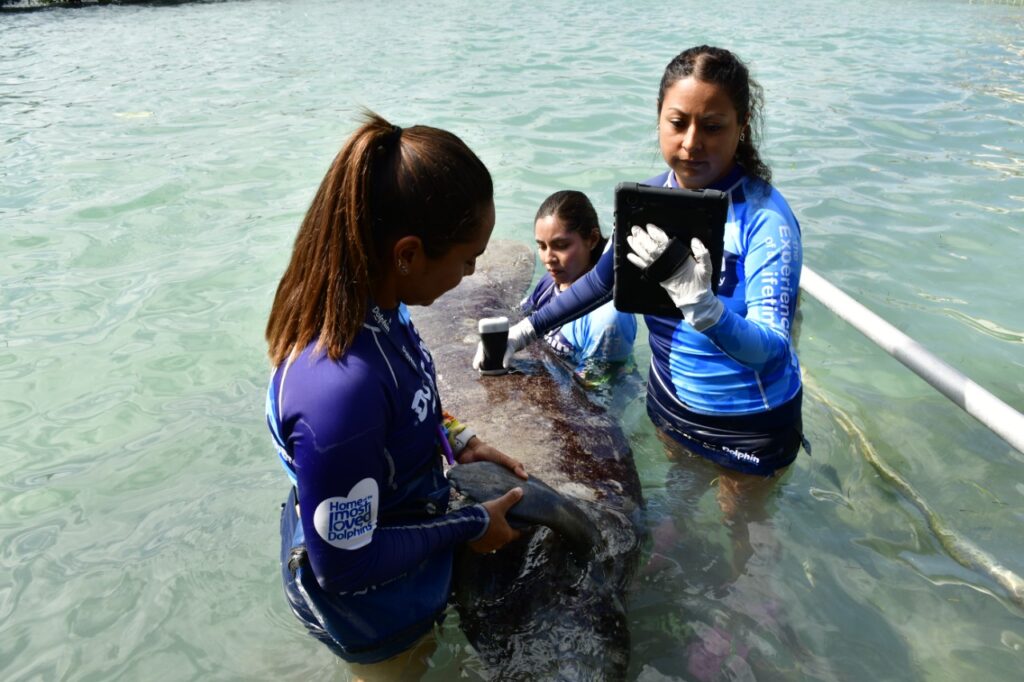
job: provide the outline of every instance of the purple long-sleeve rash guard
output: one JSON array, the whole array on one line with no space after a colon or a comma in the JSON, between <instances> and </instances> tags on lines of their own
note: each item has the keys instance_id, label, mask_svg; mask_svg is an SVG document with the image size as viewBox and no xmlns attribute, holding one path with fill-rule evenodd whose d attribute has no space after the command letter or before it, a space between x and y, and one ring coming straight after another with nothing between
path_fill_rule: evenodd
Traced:
<instances>
[{"instance_id":1,"label":"purple long-sleeve rash guard","mask_svg":"<svg viewBox=\"0 0 1024 682\"><path fill-rule=\"evenodd\" d=\"M284 466L297 489L308 559L320 586L329 593L349 593L387 583L413 570L437 552L450 552L456 544L477 538L487 529L487 513L478 505L447 514L448 488L439 463L439 428L441 417L433 363L403 308L385 311L371 305L363 326L349 350L336 362L310 344L299 356L275 369L268 391L268 421ZM416 578L450 582L450 561L437 563L437 575Z\"/></svg>"}]
</instances>

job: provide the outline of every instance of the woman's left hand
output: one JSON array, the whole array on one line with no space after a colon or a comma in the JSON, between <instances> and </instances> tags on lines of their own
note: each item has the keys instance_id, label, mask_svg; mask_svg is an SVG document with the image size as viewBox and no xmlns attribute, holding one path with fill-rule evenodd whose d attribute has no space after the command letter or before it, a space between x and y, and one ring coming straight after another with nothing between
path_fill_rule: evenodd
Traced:
<instances>
[{"instance_id":1,"label":"woman's left hand","mask_svg":"<svg viewBox=\"0 0 1024 682\"><path fill-rule=\"evenodd\" d=\"M713 271L710 252L698 238L692 238L690 244L690 252L675 271L659 283L682 313L686 321L698 331L702 331L718 322L724 311L724 306L712 291L711 280ZM626 239L633 252L626 254L627 259L638 268L643 270L653 264L668 248L670 240L667 234L656 225L648 224L645 229L634 225Z\"/></svg>"},{"instance_id":2,"label":"woman's left hand","mask_svg":"<svg viewBox=\"0 0 1024 682\"><path fill-rule=\"evenodd\" d=\"M525 481L528 477L523 465L516 459L483 442L479 437L474 436L459 454L457 460L461 465L476 461L491 461L506 467Z\"/></svg>"}]
</instances>

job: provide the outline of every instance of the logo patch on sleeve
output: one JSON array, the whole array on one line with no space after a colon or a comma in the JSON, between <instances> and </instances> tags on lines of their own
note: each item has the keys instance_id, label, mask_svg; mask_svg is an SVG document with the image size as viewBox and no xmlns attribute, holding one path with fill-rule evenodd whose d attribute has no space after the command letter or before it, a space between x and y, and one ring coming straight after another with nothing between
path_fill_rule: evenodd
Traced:
<instances>
[{"instance_id":1,"label":"logo patch on sleeve","mask_svg":"<svg viewBox=\"0 0 1024 682\"><path fill-rule=\"evenodd\" d=\"M379 497L379 489L376 481L371 478L365 478L354 485L346 497L333 497L325 499L316 507L313 520L314 527L321 538L329 544L340 549L353 550L364 546L370 542L376 526Z\"/></svg>"}]
</instances>

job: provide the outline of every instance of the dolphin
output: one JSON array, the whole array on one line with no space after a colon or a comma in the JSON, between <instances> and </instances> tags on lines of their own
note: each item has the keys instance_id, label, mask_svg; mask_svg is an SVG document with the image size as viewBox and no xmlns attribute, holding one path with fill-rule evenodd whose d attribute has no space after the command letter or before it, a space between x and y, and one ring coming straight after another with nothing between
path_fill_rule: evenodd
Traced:
<instances>
[{"instance_id":1,"label":"dolphin","mask_svg":"<svg viewBox=\"0 0 1024 682\"><path fill-rule=\"evenodd\" d=\"M538 342L516 356L516 371L502 376L481 376L471 368L479 318L505 315L514 319L534 273L534 252L525 244L493 240L473 275L428 307L413 309L413 321L433 356L445 409L475 430L487 442L522 461L532 482L472 464L454 466L448 474L453 485L476 499L492 498L518 485L525 489L520 511L513 510L509 519L517 524L537 524L497 553L482 556L466 549L456 553L453 598L461 628L479 656L477 673L485 679L508 680L566 679L581 680L625 680L629 660L630 642L625 601L626 588L637 568L643 537L641 486L630 446L615 418L574 380L570 371Z\"/></svg>"}]
</instances>

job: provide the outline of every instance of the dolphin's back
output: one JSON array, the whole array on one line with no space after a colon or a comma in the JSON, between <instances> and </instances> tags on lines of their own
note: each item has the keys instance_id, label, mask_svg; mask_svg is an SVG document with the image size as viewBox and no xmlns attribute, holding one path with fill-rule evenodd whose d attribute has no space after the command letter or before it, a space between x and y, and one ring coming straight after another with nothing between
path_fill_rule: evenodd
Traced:
<instances>
[{"instance_id":1,"label":"dolphin's back","mask_svg":"<svg viewBox=\"0 0 1024 682\"><path fill-rule=\"evenodd\" d=\"M476 323L479 318L507 314L513 321L534 273L533 249L522 243L492 241L474 274L427 308L413 308L412 319L433 356L438 372L438 386L445 409L470 426L487 442L521 461L534 481L550 484L547 492L511 475L472 465L458 465L449 472L458 485L478 499L496 498L512 487L524 486L524 503L536 494L537 510L527 505L512 514L542 525L491 556L465 550L457 556L453 590L462 629L484 663L488 678L506 680L567 679L624 680L629 656L628 620L624 605L625 588L636 567L640 546L639 511L642 505L640 484L629 445L616 420L591 400L572 378L572 372L536 343L516 356L517 373L483 378L470 365L477 340ZM583 543L594 548L581 570L578 548Z\"/></svg>"}]
</instances>

